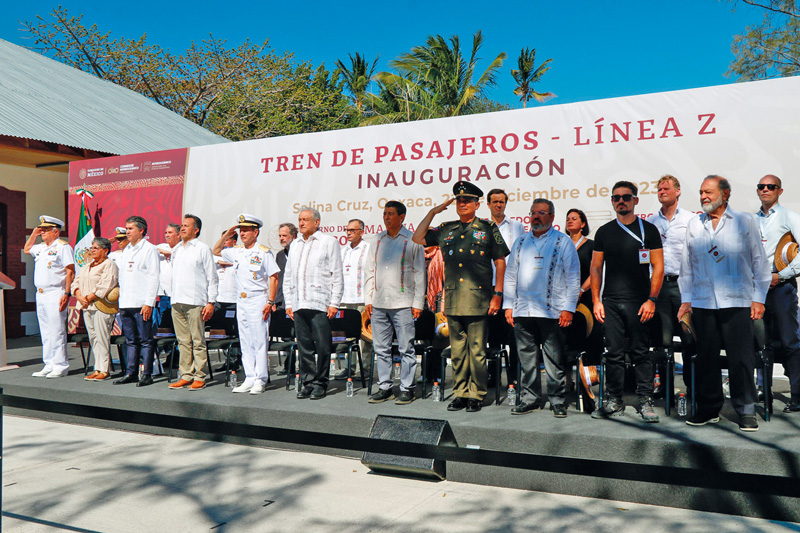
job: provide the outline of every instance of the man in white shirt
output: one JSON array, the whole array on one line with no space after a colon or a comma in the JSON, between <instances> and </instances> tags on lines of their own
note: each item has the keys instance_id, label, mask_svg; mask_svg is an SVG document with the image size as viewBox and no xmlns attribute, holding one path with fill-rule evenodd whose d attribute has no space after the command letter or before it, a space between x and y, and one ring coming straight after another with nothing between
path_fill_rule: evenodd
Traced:
<instances>
[{"instance_id":1,"label":"man in white shirt","mask_svg":"<svg viewBox=\"0 0 800 533\"><path fill-rule=\"evenodd\" d=\"M73 251L69 244L59 238L64 222L54 217L40 216L39 225L35 228L23 247L23 252L34 257L34 285L36 289L36 309L43 349L43 369L32 374L35 377L58 378L66 375L69 367L66 346L66 327L67 307L70 296L70 290L75 274ZM35 245L38 236L41 236L42 242Z\"/></svg>"},{"instance_id":2,"label":"man in white shirt","mask_svg":"<svg viewBox=\"0 0 800 533\"><path fill-rule=\"evenodd\" d=\"M170 390L184 389L197 390L205 388L206 367L208 360L204 329L204 323L210 319L213 314L218 290L218 279L211 249L198 239L202 226L201 218L187 213L183 219L180 232L181 242L175 247L172 260L172 316L180 351L179 367L181 376L176 382L169 385Z\"/></svg>"},{"instance_id":3,"label":"man in white shirt","mask_svg":"<svg viewBox=\"0 0 800 533\"><path fill-rule=\"evenodd\" d=\"M509 218L505 215L508 199L507 193L502 189L497 188L489 191L487 195L487 203L491 213L491 218L498 228L509 249L517 239L525 233L524 225L520 221ZM509 348L509 359L506 371L508 384L518 380L517 372L519 361L517 346L513 327L508 324L503 313L498 313L489 317L489 329L503 331L504 335L490 335L489 347L496 349L500 347L498 339L504 339ZM499 379L499 376L493 376L493 367L489 365L488 386L492 386L495 379ZM495 270L493 264L493 271L492 283L495 284Z\"/></svg>"},{"instance_id":4,"label":"man in white shirt","mask_svg":"<svg viewBox=\"0 0 800 533\"><path fill-rule=\"evenodd\" d=\"M146 220L139 216L131 216L126 221L127 243L118 262L120 291L119 306L119 314L127 346L125 375L112 383L116 385L134 383L138 386L146 386L152 384L152 374L154 358L154 341L153 308L156 302L160 272L159 255L156 247L145 239L148 227ZM140 359L144 367L143 377L139 381L138 374Z\"/></svg>"},{"instance_id":5,"label":"man in white shirt","mask_svg":"<svg viewBox=\"0 0 800 533\"><path fill-rule=\"evenodd\" d=\"M719 413L724 403L719 356L723 340L728 360L731 401L739 417L739 428L744 431L756 431L758 427L755 415L756 392L753 377L755 359L753 322L764 315L764 303L771 279L771 274L760 239L759 229L751 215L730 209L728 203L731 192L729 182L720 176L709 176L701 183L700 196L703 214L691 220L688 226L679 279L682 304L679 310L679 317L690 312L697 337L697 360L695 374L697 412L686 420L688 425L696 426L719 422Z\"/></svg>"},{"instance_id":6,"label":"man in white shirt","mask_svg":"<svg viewBox=\"0 0 800 533\"><path fill-rule=\"evenodd\" d=\"M394 403L402 405L411 403L414 399L414 392L417 361L413 343L415 335L414 320L418 318L423 308L426 291L424 247L412 241L413 234L402 225L408 208L403 203L389 200L385 205L383 219L386 230L380 233L367 261L365 288L366 312L371 316L374 347L377 353L377 362L379 390L368 399L369 403L381 403L394 397L392 389L392 348L393 330L397 334L398 348L401 358L400 393Z\"/></svg>"},{"instance_id":7,"label":"man in white shirt","mask_svg":"<svg viewBox=\"0 0 800 533\"><path fill-rule=\"evenodd\" d=\"M260 394L264 392L268 379L268 352L269 320L272 310L277 289L279 269L269 248L256 242L263 224L261 219L249 214L240 214L236 225L225 231L213 249L213 254L221 256L222 260L233 265L226 274L234 278L236 283L238 294L236 305L243 365L245 373L245 381L233 389L232 393L241 393ZM238 228L241 238L241 246L222 248L229 241Z\"/></svg>"},{"instance_id":8,"label":"man in white shirt","mask_svg":"<svg viewBox=\"0 0 800 533\"><path fill-rule=\"evenodd\" d=\"M364 311L365 304L364 287L367 257L370 249L370 244L363 239L365 225L361 219L353 219L348 222L346 229L347 244L341 248L344 286L342 301L340 308L354 309L360 312ZM372 343L361 340L362 362L367 363L372 359ZM351 361L352 368L350 372L345 368L335 374L334 379L344 379L355 374L357 361Z\"/></svg>"},{"instance_id":9,"label":"man in white shirt","mask_svg":"<svg viewBox=\"0 0 800 533\"><path fill-rule=\"evenodd\" d=\"M784 356L783 365L790 382L790 400L784 408L784 413L800 412L800 342L798 318L798 302L796 277L800 274L800 255L779 271L775 265L776 251L780 240L788 231L795 239L800 237L800 215L779 205L779 198L783 192L781 180L775 175L765 175L756 187L761 206L755 217L761 233L761 240L765 250L767 260L772 273L770 287L766 297L764 318L768 331L773 331L777 333L781 351ZM768 341L767 348L771 352L774 348ZM768 376L770 382L773 376Z\"/></svg>"},{"instance_id":10,"label":"man in white shirt","mask_svg":"<svg viewBox=\"0 0 800 533\"><path fill-rule=\"evenodd\" d=\"M321 233L319 229L321 216L316 209L303 207L298 215L298 225L300 236L292 243L286 265L283 288L287 315L294 320L300 360L300 374L303 386L297 394L298 399L310 398L315 400L324 398L330 377L329 373L332 344L332 335L329 319L335 315L340 305L343 292L343 279L340 246L335 237Z\"/></svg>"},{"instance_id":11,"label":"man in white shirt","mask_svg":"<svg viewBox=\"0 0 800 533\"><path fill-rule=\"evenodd\" d=\"M531 207L531 233L523 235L515 241L508 259L504 280L504 300L505 318L514 329L523 371L521 383L521 403L511 409L512 414L522 415L544 407L545 401L542 397L540 366L543 358L547 379L547 393L553 415L558 418L567 417L565 363L563 353L565 338L564 329L571 325L580 292L580 265L576 249L569 236L551 228L556 213L553 203L547 199L535 199Z\"/></svg>"},{"instance_id":12,"label":"man in white shirt","mask_svg":"<svg viewBox=\"0 0 800 533\"><path fill-rule=\"evenodd\" d=\"M674 334L677 330L681 338L683 364L683 379L687 386L691 384L689 358L695 353L693 341L678 324L677 313L681 303L681 299L678 278L688 222L698 215L691 211L679 208L678 203L681 193L680 181L672 175L663 175L657 183L658 200L662 207L655 213L645 219L658 229L662 241L664 261L664 276L662 286L656 304L656 312L654 324L657 336L660 330L661 338L654 339L661 348L667 349L672 346Z\"/></svg>"},{"instance_id":13,"label":"man in white shirt","mask_svg":"<svg viewBox=\"0 0 800 533\"><path fill-rule=\"evenodd\" d=\"M174 249L180 241L180 225L172 223L167 225L165 232L165 242L157 245L156 247L159 253L160 261L160 278L157 305L154 310L154 326L157 329L161 323L161 317L163 313L171 307L170 299L171 291L172 267L172 254Z\"/></svg>"}]
</instances>

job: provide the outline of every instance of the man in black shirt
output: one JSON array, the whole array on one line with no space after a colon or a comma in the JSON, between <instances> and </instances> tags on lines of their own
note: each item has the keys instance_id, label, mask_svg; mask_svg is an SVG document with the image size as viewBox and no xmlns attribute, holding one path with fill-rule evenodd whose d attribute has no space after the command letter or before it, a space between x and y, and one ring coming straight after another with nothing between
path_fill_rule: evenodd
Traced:
<instances>
[{"instance_id":1,"label":"man in black shirt","mask_svg":"<svg viewBox=\"0 0 800 533\"><path fill-rule=\"evenodd\" d=\"M629 352L635 369L636 393L639 398L638 410L644 421L653 423L660 421L653 408L653 373L649 355L649 339L646 324L654 315L656 302L663 280L663 253L660 235L656 227L636 216L633 211L638 203L636 184L621 180L614 185L611 198L617 218L599 228L596 234L591 269L591 285L595 318L604 325L607 352L605 356L607 399L592 415L593 419L623 415L625 409L622 397L625 367L625 337L630 339ZM605 287L600 298L604 264L605 268Z\"/></svg>"}]
</instances>

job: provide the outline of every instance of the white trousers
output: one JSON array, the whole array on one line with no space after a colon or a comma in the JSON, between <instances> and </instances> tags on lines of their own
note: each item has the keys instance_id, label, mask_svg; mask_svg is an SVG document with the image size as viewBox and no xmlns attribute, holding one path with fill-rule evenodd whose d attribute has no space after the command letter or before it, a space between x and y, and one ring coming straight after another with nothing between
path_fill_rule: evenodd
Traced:
<instances>
[{"instance_id":1,"label":"white trousers","mask_svg":"<svg viewBox=\"0 0 800 533\"><path fill-rule=\"evenodd\" d=\"M43 348L44 371L67 373L69 366L66 347L67 338L66 329L67 309L59 312L59 303L64 291L61 289L45 290L45 292L36 292L36 299L37 315Z\"/></svg>"},{"instance_id":2,"label":"white trousers","mask_svg":"<svg viewBox=\"0 0 800 533\"><path fill-rule=\"evenodd\" d=\"M84 310L83 314L84 322L90 341L95 362L93 370L101 372L108 373L110 364L110 335L113 327L116 314L112 315L106 314L98 310Z\"/></svg>"},{"instance_id":3,"label":"white trousers","mask_svg":"<svg viewBox=\"0 0 800 533\"><path fill-rule=\"evenodd\" d=\"M253 295L249 294L246 298L238 297L236 307L237 319L242 357L242 364L245 374L245 383L266 385L268 378L268 343L269 319L264 322L262 313L268 299L266 293Z\"/></svg>"}]
</instances>

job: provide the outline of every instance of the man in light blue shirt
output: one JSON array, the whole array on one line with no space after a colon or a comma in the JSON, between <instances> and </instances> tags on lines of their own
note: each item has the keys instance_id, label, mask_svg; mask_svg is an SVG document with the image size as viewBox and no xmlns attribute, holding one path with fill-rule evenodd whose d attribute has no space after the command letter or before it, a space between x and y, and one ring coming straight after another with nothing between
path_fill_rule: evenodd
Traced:
<instances>
[{"instance_id":1,"label":"man in light blue shirt","mask_svg":"<svg viewBox=\"0 0 800 533\"><path fill-rule=\"evenodd\" d=\"M563 353L565 335L563 330L570 325L576 308L580 286L580 264L574 245L568 236L552 228L555 211L553 203L546 199L535 199L531 208L531 231L518 238L512 248L504 281L504 306L506 319L514 328L519 356L523 367L521 403L512 409L512 413L519 416L544 407L545 401L542 397L540 364L544 358L547 380L547 394L554 416L561 419L567 416L565 396L566 383Z\"/></svg>"},{"instance_id":2,"label":"man in light blue shirt","mask_svg":"<svg viewBox=\"0 0 800 533\"><path fill-rule=\"evenodd\" d=\"M768 331L776 331L778 335L779 351L784 354L783 363L786 374L790 381L791 397L783 412L800 412L800 340L798 318L798 302L796 277L800 272L800 255L779 271L775 265L776 249L781 238L788 232L795 236L800 236L800 215L781 206L778 202L783 191L781 180L775 175L766 175L758 182L757 193L762 205L755 217L761 231L761 239L772 274L770 288L767 294L764 317ZM769 341L766 349L771 352L775 349ZM763 378L759 371L759 381Z\"/></svg>"}]
</instances>

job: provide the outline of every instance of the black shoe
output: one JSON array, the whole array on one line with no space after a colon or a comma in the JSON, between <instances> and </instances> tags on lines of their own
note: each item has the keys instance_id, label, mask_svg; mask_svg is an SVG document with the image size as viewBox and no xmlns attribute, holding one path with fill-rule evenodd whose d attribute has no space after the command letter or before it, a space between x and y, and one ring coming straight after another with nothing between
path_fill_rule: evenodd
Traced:
<instances>
[{"instance_id":1,"label":"black shoe","mask_svg":"<svg viewBox=\"0 0 800 533\"><path fill-rule=\"evenodd\" d=\"M337 380L346 380L348 377L348 373L346 369L336 372L332 377L332 379ZM351 372L351 376L349 377L354 377L355 372Z\"/></svg>"},{"instance_id":2,"label":"black shoe","mask_svg":"<svg viewBox=\"0 0 800 533\"><path fill-rule=\"evenodd\" d=\"M523 401L518 405L512 407L511 412L512 415L520 415L527 414L534 411L542 408L542 403L537 400L532 402L527 402Z\"/></svg>"},{"instance_id":3,"label":"black shoe","mask_svg":"<svg viewBox=\"0 0 800 533\"><path fill-rule=\"evenodd\" d=\"M800 400L790 400L786 405L783 410L784 413L800 412Z\"/></svg>"},{"instance_id":4,"label":"black shoe","mask_svg":"<svg viewBox=\"0 0 800 533\"><path fill-rule=\"evenodd\" d=\"M326 394L326 389L319 385L315 385L309 397L312 400L317 400L325 398Z\"/></svg>"},{"instance_id":5,"label":"black shoe","mask_svg":"<svg viewBox=\"0 0 800 533\"><path fill-rule=\"evenodd\" d=\"M711 416L698 412L697 414L689 417L686 421L687 424L693 426L702 426L708 424L718 423L720 419L719 416Z\"/></svg>"},{"instance_id":6,"label":"black shoe","mask_svg":"<svg viewBox=\"0 0 800 533\"><path fill-rule=\"evenodd\" d=\"M605 402L603 406L598 408L592 412L591 417L597 419L602 419L612 417L623 416L624 414L625 407L622 401L611 398Z\"/></svg>"},{"instance_id":7,"label":"black shoe","mask_svg":"<svg viewBox=\"0 0 800 533\"><path fill-rule=\"evenodd\" d=\"M740 415L739 420L739 426L740 430L745 431L758 431L758 424L755 415Z\"/></svg>"},{"instance_id":8,"label":"black shoe","mask_svg":"<svg viewBox=\"0 0 800 533\"><path fill-rule=\"evenodd\" d=\"M278 376L285 376L289 373L283 367L276 372L277 377Z\"/></svg>"},{"instance_id":9,"label":"black shoe","mask_svg":"<svg viewBox=\"0 0 800 533\"><path fill-rule=\"evenodd\" d=\"M468 399L463 397L456 397L447 407L447 411L460 411L468 406Z\"/></svg>"},{"instance_id":10,"label":"black shoe","mask_svg":"<svg viewBox=\"0 0 800 533\"><path fill-rule=\"evenodd\" d=\"M389 389L381 389L369 397L368 402L373 404L382 403L386 401L395 398L391 388Z\"/></svg>"},{"instance_id":11,"label":"black shoe","mask_svg":"<svg viewBox=\"0 0 800 533\"><path fill-rule=\"evenodd\" d=\"M297 399L305 399L310 397L313 390L313 386L309 385L304 385L301 389L296 395Z\"/></svg>"},{"instance_id":12,"label":"black shoe","mask_svg":"<svg viewBox=\"0 0 800 533\"><path fill-rule=\"evenodd\" d=\"M559 418L567 418L567 408L565 404L558 404L556 405L551 405L551 409L554 417Z\"/></svg>"},{"instance_id":13,"label":"black shoe","mask_svg":"<svg viewBox=\"0 0 800 533\"><path fill-rule=\"evenodd\" d=\"M466 412L477 412L481 410L482 406L482 401L477 399L469 399L468 402L467 409L466 407Z\"/></svg>"},{"instance_id":14,"label":"black shoe","mask_svg":"<svg viewBox=\"0 0 800 533\"><path fill-rule=\"evenodd\" d=\"M654 409L652 398L646 397L641 397L639 400L639 407L638 411L644 422L649 423L659 423L659 418Z\"/></svg>"},{"instance_id":15,"label":"black shoe","mask_svg":"<svg viewBox=\"0 0 800 533\"><path fill-rule=\"evenodd\" d=\"M142 387L147 386L153 384L153 379L151 375L149 374L145 374L142 378L142 379L138 381L137 386L138 387Z\"/></svg>"},{"instance_id":16,"label":"black shoe","mask_svg":"<svg viewBox=\"0 0 800 533\"><path fill-rule=\"evenodd\" d=\"M758 386L760 387L757 387L757 402L762 403L764 402L765 396L764 390L763 387Z\"/></svg>"},{"instance_id":17,"label":"black shoe","mask_svg":"<svg viewBox=\"0 0 800 533\"><path fill-rule=\"evenodd\" d=\"M134 383L138 383L138 378L135 376L131 374L132 375L126 375L123 377L117 380L113 381L113 385L117 385Z\"/></svg>"},{"instance_id":18,"label":"black shoe","mask_svg":"<svg viewBox=\"0 0 800 533\"><path fill-rule=\"evenodd\" d=\"M413 391L409 390L405 390L400 392L394 404L401 405L411 404L414 400L414 395Z\"/></svg>"}]
</instances>

